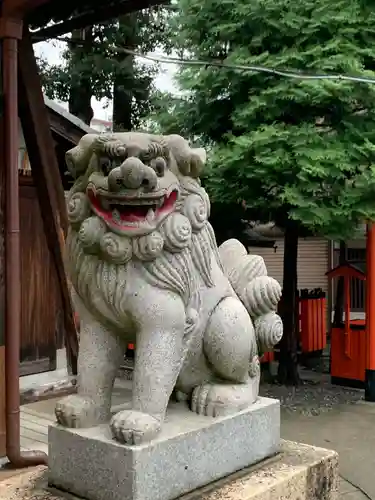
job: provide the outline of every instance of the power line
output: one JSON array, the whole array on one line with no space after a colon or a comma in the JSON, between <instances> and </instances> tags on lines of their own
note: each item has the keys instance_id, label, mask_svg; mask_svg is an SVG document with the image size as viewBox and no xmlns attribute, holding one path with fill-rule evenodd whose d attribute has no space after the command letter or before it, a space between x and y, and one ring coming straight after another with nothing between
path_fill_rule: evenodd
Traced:
<instances>
[{"instance_id":1,"label":"power line","mask_svg":"<svg viewBox=\"0 0 375 500\"><path fill-rule=\"evenodd\" d=\"M238 65L225 63L217 61L210 61L182 59L162 56L154 56L142 54L138 52L123 48L118 48L119 50L136 57L150 60L155 62L195 66L210 66L223 68L233 70L256 72L261 72L284 77L305 80L320 80L324 79L350 81L365 83L371 83L375 84L375 78L362 77L358 76L358 77L341 74L334 74L330 75L326 74L310 74L302 73L286 70L279 70L262 66L246 65Z\"/></svg>"},{"instance_id":2,"label":"power line","mask_svg":"<svg viewBox=\"0 0 375 500\"><path fill-rule=\"evenodd\" d=\"M116 53L124 53L142 59L163 64L172 64L188 66L209 67L216 67L235 71L250 72L265 73L277 76L302 80L330 80L349 81L359 83L366 83L375 84L375 78L360 76L354 76L342 74L311 74L289 70L280 70L263 66L251 65L241 65L226 63L221 61L211 60L188 59L178 58L160 55L154 55L144 54L140 52L121 47L113 47L111 50ZM56 38L60 41L71 43L83 44L78 40L72 40L68 38Z\"/></svg>"}]
</instances>

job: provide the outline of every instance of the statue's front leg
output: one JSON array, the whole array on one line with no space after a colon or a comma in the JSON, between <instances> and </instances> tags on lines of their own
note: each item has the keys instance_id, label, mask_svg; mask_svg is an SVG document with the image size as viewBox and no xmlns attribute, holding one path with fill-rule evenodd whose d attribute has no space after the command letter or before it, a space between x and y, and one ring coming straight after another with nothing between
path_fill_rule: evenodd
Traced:
<instances>
[{"instance_id":1,"label":"statue's front leg","mask_svg":"<svg viewBox=\"0 0 375 500\"><path fill-rule=\"evenodd\" d=\"M164 420L166 409L182 365L184 352L183 343L185 316L183 303L178 297L164 292L158 291L144 303L147 313L143 312L136 342L136 355L133 382L133 389L132 410L121 411L112 418L111 427L114 437L121 442L132 445L153 439L159 431Z\"/></svg>"},{"instance_id":2,"label":"statue's front leg","mask_svg":"<svg viewBox=\"0 0 375 500\"><path fill-rule=\"evenodd\" d=\"M95 319L80 302L79 311L81 326L78 365L78 375L77 394L68 396L57 403L55 410L57 420L61 425L74 428L89 427L108 422L110 418L111 399L114 380L124 352L123 346L119 339L110 331Z\"/></svg>"}]
</instances>

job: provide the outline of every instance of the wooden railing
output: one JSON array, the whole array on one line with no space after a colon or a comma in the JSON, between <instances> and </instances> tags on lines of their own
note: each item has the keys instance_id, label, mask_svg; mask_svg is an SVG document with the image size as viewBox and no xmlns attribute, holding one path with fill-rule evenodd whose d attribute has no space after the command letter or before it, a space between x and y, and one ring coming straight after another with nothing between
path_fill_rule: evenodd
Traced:
<instances>
[{"instance_id":1,"label":"wooden railing","mask_svg":"<svg viewBox=\"0 0 375 500\"><path fill-rule=\"evenodd\" d=\"M323 350L326 346L327 340L327 326L326 299L325 294L321 289L309 290L305 289L300 291L297 298L298 304L299 338L300 348L303 353L309 353ZM268 352L263 355L261 359L261 363L271 362L274 358L274 352Z\"/></svg>"},{"instance_id":2,"label":"wooden railing","mask_svg":"<svg viewBox=\"0 0 375 500\"><path fill-rule=\"evenodd\" d=\"M308 353L322 350L326 347L327 339L327 327L326 304L326 300L325 293L320 289L310 291L306 290L301 290L301 294L299 300L300 340L301 344L301 349L303 353Z\"/></svg>"}]
</instances>

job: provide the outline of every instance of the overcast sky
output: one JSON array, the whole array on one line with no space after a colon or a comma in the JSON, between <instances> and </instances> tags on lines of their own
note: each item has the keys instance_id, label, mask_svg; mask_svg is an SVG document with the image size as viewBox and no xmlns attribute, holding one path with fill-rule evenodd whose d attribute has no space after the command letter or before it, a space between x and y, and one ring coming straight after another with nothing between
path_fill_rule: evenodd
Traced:
<instances>
[{"instance_id":1,"label":"overcast sky","mask_svg":"<svg viewBox=\"0 0 375 500\"><path fill-rule=\"evenodd\" d=\"M34 45L34 49L37 56L43 56L50 63L58 63L61 59L61 54L64 49L65 43L57 41L51 42L42 42ZM163 91L174 91L176 90L173 83L173 77L177 69L176 65L172 64L161 64L160 72L155 81L156 87ZM92 103L95 118L111 120L112 114L112 109L111 105L107 106L105 101L100 101L100 102L93 98ZM67 108L67 103L58 102L66 108Z\"/></svg>"}]
</instances>

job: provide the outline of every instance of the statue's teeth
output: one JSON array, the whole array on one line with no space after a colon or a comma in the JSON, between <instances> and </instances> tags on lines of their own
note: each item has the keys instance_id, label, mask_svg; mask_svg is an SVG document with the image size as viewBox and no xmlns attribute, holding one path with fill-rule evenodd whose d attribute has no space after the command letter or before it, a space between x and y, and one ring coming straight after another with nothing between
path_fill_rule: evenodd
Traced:
<instances>
[{"instance_id":1,"label":"statue's teeth","mask_svg":"<svg viewBox=\"0 0 375 500\"><path fill-rule=\"evenodd\" d=\"M147 213L146 219L148 222L152 222L153 221L155 217L155 213L153 209L151 208L150 208Z\"/></svg>"},{"instance_id":2,"label":"statue's teeth","mask_svg":"<svg viewBox=\"0 0 375 500\"><path fill-rule=\"evenodd\" d=\"M113 219L119 222L121 222L121 219L120 212L116 209L112 211L112 215Z\"/></svg>"},{"instance_id":3,"label":"statue's teeth","mask_svg":"<svg viewBox=\"0 0 375 500\"><path fill-rule=\"evenodd\" d=\"M135 227L139 225L137 221L121 221L122 225L125 226L135 226Z\"/></svg>"}]
</instances>

